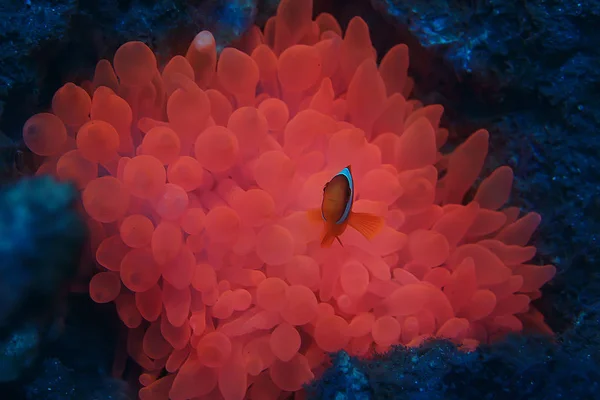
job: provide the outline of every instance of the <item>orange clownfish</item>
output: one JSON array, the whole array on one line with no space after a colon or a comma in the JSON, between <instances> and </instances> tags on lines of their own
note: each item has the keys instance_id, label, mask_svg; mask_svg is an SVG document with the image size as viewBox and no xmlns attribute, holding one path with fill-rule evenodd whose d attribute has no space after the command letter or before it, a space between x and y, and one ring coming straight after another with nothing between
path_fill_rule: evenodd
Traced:
<instances>
[{"instance_id":1,"label":"orange clownfish","mask_svg":"<svg viewBox=\"0 0 600 400\"><path fill-rule=\"evenodd\" d=\"M351 171L351 167L347 166L324 185L321 209L313 209L308 211L309 220L324 224L324 231L322 236L321 247L330 247L336 238L342 247L343 245L338 237L346 230L348 224L368 239L372 239L381 230L384 225L384 221L382 217L367 213L357 213L352 211L354 196L354 183Z\"/></svg>"}]
</instances>

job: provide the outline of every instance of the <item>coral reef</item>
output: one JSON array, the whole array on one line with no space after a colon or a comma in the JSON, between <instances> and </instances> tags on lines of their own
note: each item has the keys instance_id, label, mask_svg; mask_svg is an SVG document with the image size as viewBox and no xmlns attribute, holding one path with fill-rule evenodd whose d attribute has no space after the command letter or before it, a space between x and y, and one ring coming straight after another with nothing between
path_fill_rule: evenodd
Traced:
<instances>
[{"instance_id":1,"label":"coral reef","mask_svg":"<svg viewBox=\"0 0 600 400\"><path fill-rule=\"evenodd\" d=\"M255 27L217 56L217 44L211 33L203 30L195 37L184 56L175 56L159 69L156 54L141 41L127 42L116 51L113 62L99 61L92 80L62 86L52 97L52 113L39 113L26 120L22 140L33 153L46 158L36 173L72 182L79 188L99 271L90 280L90 296L97 303L115 302L119 317L129 329L127 352L144 370L139 378L141 399L209 397L231 399L276 397L280 392L295 392L326 369L328 353L344 349L355 356L368 356L400 344L415 348L431 337L448 339L468 349L502 339L507 333L531 330L552 335L531 300L540 298L540 287L554 276L555 267L529 264L537 249L527 245L541 218L537 213L520 214L519 209L506 206L514 177L508 166L496 169L468 193L480 174L488 149L488 131L478 130L452 152L439 152L448 139L448 130L439 126L444 107L408 98L415 82L408 76L408 46L397 45L384 55L379 66L365 20L352 18L344 34L332 14L322 13L312 20L312 0L284 0L262 30ZM324 184L345 165L351 165L357 187L353 210L383 216L387 225L370 242L351 229L340 236L342 245L324 249L319 245L322 223L311 223L307 211L320 206Z\"/></svg>"},{"instance_id":2,"label":"coral reef","mask_svg":"<svg viewBox=\"0 0 600 400\"><path fill-rule=\"evenodd\" d=\"M597 370L598 356L592 349L600 345L597 332L599 325L598 313L596 311L579 324L573 331L561 338L560 344L549 341L545 338L528 335L511 335L491 346L482 345L475 352L467 353L459 351L453 344L440 342L428 342L419 348L396 348L390 352L367 360L351 357L342 351L332 358L332 367L324 373L320 380L312 383L308 389L309 398L320 399L342 398L353 399L378 399L383 398L406 399L446 399L450 400L488 398L507 398L545 400L570 398L577 399L596 399L600 374Z\"/></svg>"},{"instance_id":3,"label":"coral reef","mask_svg":"<svg viewBox=\"0 0 600 400\"><path fill-rule=\"evenodd\" d=\"M536 304L548 319L549 325L560 332L558 344L531 338L512 337L499 347L480 346L475 357L430 343L425 351L396 349L390 354L365 363L340 355L323 379L316 397L329 398L362 394L402 393L411 398L428 395L446 398L479 398L491 395L490 382L495 382L499 392L513 398L594 398L596 389L597 308L600 287L594 273L598 257L598 175L595 165L597 99L591 91L597 81L594 66L598 56L594 45L597 6L594 2L563 0L556 2L521 3L481 2L398 2L373 0L377 11L366 2L324 0L315 5L315 10L332 12L344 29L352 16L359 15L368 22L374 46L380 57L400 39L409 44L411 63L410 75L416 79L415 96L427 104L434 102L445 105L444 125L451 128L447 145L456 145L472 132L473 125L490 130L490 155L483 167L483 177L507 162L515 172L515 187L510 203L539 212L544 218L534 242L539 250L535 262L557 264L560 272ZM159 2L131 1L109 2L7 1L1 11L0 102L10 98L0 126L14 139L28 116L49 104L54 92L64 81L90 77L97 58L111 58L118 45L128 40L143 40L150 44L161 62L178 53L183 55L194 31L210 26L219 41L241 31L236 21L250 22L237 14L238 6L210 8L210 12L188 13L187 4L212 6L219 2ZM92 392L96 384L115 387L105 379L106 367L95 377L94 363L101 364L111 352L110 346L102 353L85 354L88 367L62 360L71 353L84 354L86 346L103 347L102 339L93 339L96 328L92 321L79 331L67 330L66 344L85 336L91 339L76 349L61 347L35 373L40 374L28 391L30 398L67 399L74 392L81 398L118 398L119 394ZM219 18L234 25L210 25L213 10L219 11ZM257 3L265 10L276 8L278 1L265 0ZM437 368L431 359L440 357L451 369ZM77 308L78 319L98 310ZM546 356L542 359L529 351L533 347ZM526 17L521 23L513 23L517 14ZM18 399L20 395L4 391L6 397ZM269 17L258 14L258 19L263 25ZM196 17L205 18L209 24L197 23ZM89 375L73 375L83 368ZM9 142L11 153L19 154ZM527 392L534 385L536 393ZM58 388L49 393L47 387Z\"/></svg>"}]
</instances>

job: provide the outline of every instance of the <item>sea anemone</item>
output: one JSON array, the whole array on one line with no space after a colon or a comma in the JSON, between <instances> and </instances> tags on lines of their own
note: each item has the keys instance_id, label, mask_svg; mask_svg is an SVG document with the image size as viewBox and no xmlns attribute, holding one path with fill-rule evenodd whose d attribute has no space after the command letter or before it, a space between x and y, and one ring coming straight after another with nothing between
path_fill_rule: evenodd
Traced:
<instances>
[{"instance_id":1,"label":"sea anemone","mask_svg":"<svg viewBox=\"0 0 600 400\"><path fill-rule=\"evenodd\" d=\"M118 49L112 62L101 60L91 82L65 84L53 97L51 113L36 114L26 122L23 139L32 152L47 157L38 172L74 182L81 193L81 206L89 224L98 270L90 281L90 295L95 302L113 302L129 332L128 353L142 367L140 399L244 399L275 399L283 392L298 392L327 366L327 353L343 350L363 358L396 345L417 346L430 337L446 338L468 349L529 327L552 333L530 302L540 296L539 288L555 275L555 267L528 264L537 251L527 243L542 219L535 212L521 216L518 208L506 207L514 175L509 167L499 167L480 183L473 197L468 194L480 174L488 149L488 131L478 130L451 153L441 153L449 132L439 124L444 108L409 99L414 82L408 77L408 47L402 43L390 49L378 66L366 23L358 17L351 20L344 34L336 20L325 12L312 20L312 0L283 0L263 31L254 26L237 45L217 53L213 35L205 30L195 37L185 56L174 56L160 71L153 51L141 42L127 42ZM351 165L357 189L354 210L381 215L387 224L371 242L349 228L331 248L320 247L320 227L309 221L306 210L320 206L323 185L344 166Z\"/></svg>"}]
</instances>

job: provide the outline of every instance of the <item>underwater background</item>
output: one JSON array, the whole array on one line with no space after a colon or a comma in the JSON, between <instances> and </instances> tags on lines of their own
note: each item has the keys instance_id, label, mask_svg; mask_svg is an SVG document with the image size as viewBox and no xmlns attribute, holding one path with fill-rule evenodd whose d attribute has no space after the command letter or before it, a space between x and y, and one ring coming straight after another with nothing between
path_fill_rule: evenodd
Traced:
<instances>
[{"instance_id":1,"label":"underwater background","mask_svg":"<svg viewBox=\"0 0 600 400\"><path fill-rule=\"evenodd\" d=\"M597 266L600 225L600 173L598 168L600 104L599 44L600 2L590 1L468 1L316 0L313 13L330 12L344 29L352 17L361 16L368 24L373 44L380 56L397 43L406 43L410 50L410 75L415 81L413 96L425 104L440 103L445 110L441 125L450 129L449 145L456 146L479 127L490 131L490 149L483 176L501 165L510 165L516 176L510 204L539 213L543 219L532 241L539 251L533 263L556 265L556 277L541 289L544 296L534 302L557 337L515 335L467 354L446 342L430 342L419 348L396 348L389 353L364 361L341 352L332 357L332 366L307 389L307 397L318 399L598 399L600 282ZM86 228L70 205L77 194L74 189L45 178L25 179L37 162L21 142L22 126L30 116L48 108L55 91L68 81L89 80L99 59L109 59L125 41L140 40L152 48L161 62L184 52L198 31L206 29L214 32L218 50L237 40L254 22L260 26L277 10L278 1L200 1L34 1L1 0L0 7L0 130L2 134L2 178L6 182L0 195L0 378L4 399L135 399L137 388L130 382L113 377L116 349L122 348L123 327L113 308L91 301L79 269ZM85 289L69 293L65 283L75 280ZM122 359L124 378L136 368Z\"/></svg>"}]
</instances>

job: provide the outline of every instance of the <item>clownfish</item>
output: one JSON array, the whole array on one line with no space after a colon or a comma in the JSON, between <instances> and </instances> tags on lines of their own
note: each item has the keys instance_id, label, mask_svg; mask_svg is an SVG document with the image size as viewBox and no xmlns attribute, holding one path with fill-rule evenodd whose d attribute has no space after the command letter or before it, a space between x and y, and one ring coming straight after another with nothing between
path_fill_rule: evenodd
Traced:
<instances>
[{"instance_id":1,"label":"clownfish","mask_svg":"<svg viewBox=\"0 0 600 400\"><path fill-rule=\"evenodd\" d=\"M367 213L357 213L352 211L354 199L354 183L351 171L351 167L347 166L332 178L323 188L323 196L321 209L314 209L308 210L309 219L314 222L324 223L324 228L321 243L321 247L330 247L336 239L343 246L339 237L346 229L348 225L355 229L369 240L379 233L384 225L384 220L382 217Z\"/></svg>"}]
</instances>

